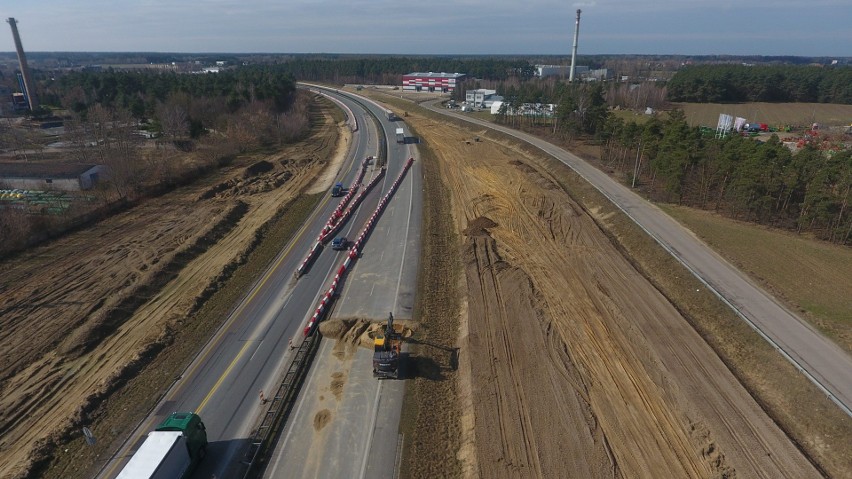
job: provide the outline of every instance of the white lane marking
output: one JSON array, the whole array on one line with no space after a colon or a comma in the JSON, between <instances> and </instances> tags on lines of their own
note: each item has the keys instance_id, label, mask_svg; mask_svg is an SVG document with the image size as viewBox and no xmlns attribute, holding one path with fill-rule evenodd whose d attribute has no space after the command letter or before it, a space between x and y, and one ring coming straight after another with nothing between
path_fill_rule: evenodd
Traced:
<instances>
[{"instance_id":1,"label":"white lane marking","mask_svg":"<svg viewBox=\"0 0 852 479\"><path fill-rule=\"evenodd\" d=\"M363 479L365 477L368 459L371 448L376 423L378 414L378 410L381 396L382 380L377 380L377 388L371 416L370 427L368 432L368 436L366 440L366 447L364 454L360 471L359 478Z\"/></svg>"},{"instance_id":2,"label":"white lane marking","mask_svg":"<svg viewBox=\"0 0 852 479\"><path fill-rule=\"evenodd\" d=\"M408 239L413 201L413 179L411 182L408 213L406 223L406 233L398 276L398 279L392 312L397 313L397 308L402 277L403 268L405 264L407 246L408 244ZM410 171L408 177L414 174Z\"/></svg>"}]
</instances>

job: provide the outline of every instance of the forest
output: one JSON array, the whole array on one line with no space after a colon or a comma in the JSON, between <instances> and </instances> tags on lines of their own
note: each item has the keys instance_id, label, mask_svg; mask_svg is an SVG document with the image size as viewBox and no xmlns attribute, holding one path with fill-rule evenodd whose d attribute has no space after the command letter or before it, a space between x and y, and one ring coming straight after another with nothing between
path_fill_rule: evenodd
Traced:
<instances>
[{"instance_id":1,"label":"forest","mask_svg":"<svg viewBox=\"0 0 852 479\"><path fill-rule=\"evenodd\" d=\"M453 72L464 73L470 78L484 78L494 80L504 80L510 77L531 78L534 72L534 66L526 60L497 57L387 57L365 58L337 58L331 57L309 58L297 57L277 65L282 69L300 80L309 81L328 81L341 84L354 83L400 84L402 75L413 72Z\"/></svg>"},{"instance_id":2,"label":"forest","mask_svg":"<svg viewBox=\"0 0 852 479\"><path fill-rule=\"evenodd\" d=\"M296 90L294 79L279 69L257 66L204 75L142 72L72 72L56 77L56 81L40 82L39 94L43 104L68 110L64 123L66 149L62 158L80 164L102 164L108 166L110 174L96 189L85 194L86 201L76 201L61 215L35 215L19 209L0 209L0 255L19 249L84 221L125 207L144 197L160 194L229 163L236 154L261 148L271 148L303 138L310 129L311 93ZM58 153L49 153L42 136L4 122L0 126L0 141L21 161L42 161Z\"/></svg>"},{"instance_id":3,"label":"forest","mask_svg":"<svg viewBox=\"0 0 852 479\"><path fill-rule=\"evenodd\" d=\"M847 66L827 67L780 65L772 66L719 65L697 65L683 68L677 71L668 83L668 100L674 102L693 102L708 103L731 102L803 102L852 104L852 67Z\"/></svg>"}]
</instances>

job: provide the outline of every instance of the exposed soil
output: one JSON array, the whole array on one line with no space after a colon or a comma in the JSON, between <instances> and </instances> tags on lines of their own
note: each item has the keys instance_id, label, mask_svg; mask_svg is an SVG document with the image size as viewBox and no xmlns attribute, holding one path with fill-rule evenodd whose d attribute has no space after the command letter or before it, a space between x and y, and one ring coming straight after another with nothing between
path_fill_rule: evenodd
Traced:
<instances>
[{"instance_id":1,"label":"exposed soil","mask_svg":"<svg viewBox=\"0 0 852 479\"><path fill-rule=\"evenodd\" d=\"M347 135L343 125L335 125L326 109L316 118L320 125L306 141L274 153L237 158L231 166L181 189L144 202L125 212L0 263L0 471L0 477L24 476L33 463L46 461L54 452L51 445L63 440L72 428L80 428L89 413L156 355L183 326L193 321L193 315L256 243L260 230L277 215L281 207L306 190L328 162L340 162L345 149L336 147L336 138ZM199 348L201 343L186 342L181 347Z\"/></svg>"},{"instance_id":2,"label":"exposed soil","mask_svg":"<svg viewBox=\"0 0 852 479\"><path fill-rule=\"evenodd\" d=\"M314 417L313 426L316 431L319 431L325 427L331 420L331 412L327 409L323 409L317 412Z\"/></svg>"},{"instance_id":3,"label":"exposed soil","mask_svg":"<svg viewBox=\"0 0 852 479\"><path fill-rule=\"evenodd\" d=\"M473 406L472 429L462 436L472 438L476 456L461 466L469 477L820 477L817 470L763 411L713 351L657 289L646 280L614 246L589 215L554 181L522 152L489 141L467 144L463 141L470 133L410 113L406 121L415 126L439 158L442 176L450 192L455 228L460 233L468 302L462 317L461 370L470 369L470 385L460 384L462 398L468 393Z\"/></svg>"}]
</instances>

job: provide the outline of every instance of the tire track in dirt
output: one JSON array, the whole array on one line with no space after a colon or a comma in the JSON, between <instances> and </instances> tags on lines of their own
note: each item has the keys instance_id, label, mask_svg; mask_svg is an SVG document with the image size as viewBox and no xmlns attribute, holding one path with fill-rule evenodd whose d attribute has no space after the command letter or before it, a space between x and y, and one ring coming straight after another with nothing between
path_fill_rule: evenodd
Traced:
<instances>
[{"instance_id":1,"label":"tire track in dirt","mask_svg":"<svg viewBox=\"0 0 852 479\"><path fill-rule=\"evenodd\" d=\"M55 454L55 444L67 440L68 431L79 426L96 406L105 404L109 393L139 371L157 352L170 343L175 330L194 318L188 316L209 287L216 288L225 270L241 259L256 240L256 235L286 204L307 188L329 158L316 156L317 149L309 137L304 146L288 146L280 154L263 156L275 168L264 177L247 173L254 160L247 156L204 180L143 203L127 211L0 264L0 288L5 292L0 299L0 438L0 477L18 477L36 462ZM102 432L97 448L106 447L119 431ZM77 463L70 469L78 472L92 465ZM104 321L109 330L105 336L97 323ZM164 377L160 383L167 387L172 377Z\"/></svg>"},{"instance_id":2,"label":"tire track in dirt","mask_svg":"<svg viewBox=\"0 0 852 479\"><path fill-rule=\"evenodd\" d=\"M481 477L621 477L582 389L578 390L571 386L582 382L568 355L558 358L553 357L550 350L540 347L550 338L550 323L544 323L535 311L529 279L522 271L503 262L496 252L494 241L485 233L470 239L466 252L466 269L470 294L469 310L485 312L488 322L470 322L469 337L472 352L488 352L490 356L478 355L478 359L489 366L473 368L473 380L480 384L480 399L474 402L478 429L487 432L476 436ZM552 369L546 366L551 360L557 366ZM536 364L530 365L530 355L534 355Z\"/></svg>"},{"instance_id":3,"label":"tire track in dirt","mask_svg":"<svg viewBox=\"0 0 852 479\"><path fill-rule=\"evenodd\" d=\"M465 145L465 132L413 116L409 119L419 131L428 131L451 195L457 230L471 234L485 229L491 237L467 239L465 262L467 285L467 344L473 394L475 446L480 477L512 477L526 475L554 477L820 477L817 471L754 401L704 341L652 285L633 268L579 205L521 152L488 142ZM548 460L549 446L561 445L559 465ZM538 416L548 417L548 422L538 427ZM570 471L581 466L591 470ZM538 464L529 458L537 453ZM587 433L591 439L579 441Z\"/></svg>"}]
</instances>

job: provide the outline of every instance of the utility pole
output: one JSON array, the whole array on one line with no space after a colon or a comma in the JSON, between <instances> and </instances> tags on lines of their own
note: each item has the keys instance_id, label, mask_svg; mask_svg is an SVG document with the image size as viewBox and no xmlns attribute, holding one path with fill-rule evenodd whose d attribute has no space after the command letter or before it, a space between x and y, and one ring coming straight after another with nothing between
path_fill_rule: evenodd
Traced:
<instances>
[{"instance_id":1,"label":"utility pole","mask_svg":"<svg viewBox=\"0 0 852 479\"><path fill-rule=\"evenodd\" d=\"M641 165L641 137L637 146L637 154L634 169L631 188L635 188L636 183L636 179L639 173Z\"/></svg>"}]
</instances>

